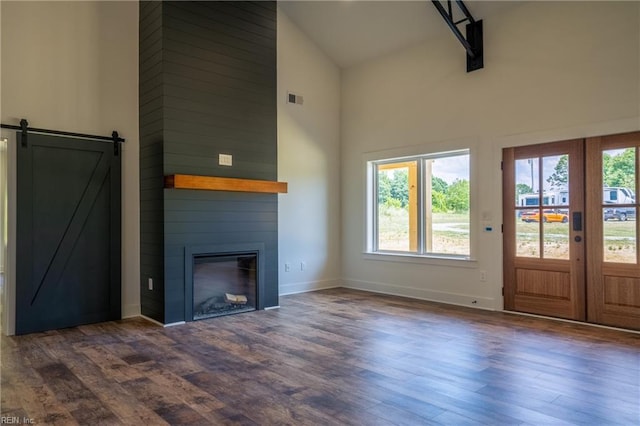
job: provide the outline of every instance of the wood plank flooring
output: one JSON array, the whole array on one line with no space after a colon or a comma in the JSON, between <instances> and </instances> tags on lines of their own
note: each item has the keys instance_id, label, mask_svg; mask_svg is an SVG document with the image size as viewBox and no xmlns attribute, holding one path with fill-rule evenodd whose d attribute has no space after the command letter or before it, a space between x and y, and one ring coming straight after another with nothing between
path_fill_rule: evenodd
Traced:
<instances>
[{"instance_id":1,"label":"wood plank flooring","mask_svg":"<svg viewBox=\"0 0 640 426\"><path fill-rule=\"evenodd\" d=\"M1 416L33 419L34 424L70 425L74 424L219 425L473 425L552 425L559 424L640 425L640 334L509 314L483 311L342 289L281 297L281 309L246 313L163 328L139 318L17 337L1 337Z\"/></svg>"}]
</instances>

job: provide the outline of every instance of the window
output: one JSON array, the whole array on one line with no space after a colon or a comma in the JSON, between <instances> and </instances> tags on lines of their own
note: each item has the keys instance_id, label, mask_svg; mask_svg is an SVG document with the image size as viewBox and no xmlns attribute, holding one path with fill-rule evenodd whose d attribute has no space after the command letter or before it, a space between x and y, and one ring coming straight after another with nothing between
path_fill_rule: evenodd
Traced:
<instances>
[{"instance_id":1,"label":"window","mask_svg":"<svg viewBox=\"0 0 640 426\"><path fill-rule=\"evenodd\" d=\"M470 258L470 223L469 150L372 161L368 161L369 179L369 207L368 252L388 254L411 254L423 256L437 256Z\"/></svg>"}]
</instances>

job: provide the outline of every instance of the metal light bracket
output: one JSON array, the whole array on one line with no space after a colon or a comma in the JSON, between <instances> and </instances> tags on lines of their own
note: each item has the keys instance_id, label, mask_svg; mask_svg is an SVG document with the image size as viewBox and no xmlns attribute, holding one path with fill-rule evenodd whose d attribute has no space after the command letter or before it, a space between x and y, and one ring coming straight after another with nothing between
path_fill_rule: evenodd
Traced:
<instances>
[{"instance_id":1,"label":"metal light bracket","mask_svg":"<svg viewBox=\"0 0 640 426\"><path fill-rule=\"evenodd\" d=\"M455 0L455 2L464 15L463 19L456 21L454 20L451 0L446 0L447 8L445 8L440 0L432 0L432 2L447 24L453 32L465 49L467 53L467 73L484 67L483 60L483 39L482 20L476 21L471 14L462 0ZM462 33L458 27L458 25L465 22L468 22L466 26L466 38Z\"/></svg>"}]
</instances>

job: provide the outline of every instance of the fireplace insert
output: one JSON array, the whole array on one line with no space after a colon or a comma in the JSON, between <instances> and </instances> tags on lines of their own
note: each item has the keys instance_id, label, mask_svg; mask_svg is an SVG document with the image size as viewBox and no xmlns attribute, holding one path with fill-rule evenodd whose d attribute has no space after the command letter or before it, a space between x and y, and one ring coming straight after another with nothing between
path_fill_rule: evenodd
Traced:
<instances>
[{"instance_id":1,"label":"fireplace insert","mask_svg":"<svg viewBox=\"0 0 640 426\"><path fill-rule=\"evenodd\" d=\"M258 252L244 252L236 253L193 255L193 320L257 310L258 258Z\"/></svg>"}]
</instances>

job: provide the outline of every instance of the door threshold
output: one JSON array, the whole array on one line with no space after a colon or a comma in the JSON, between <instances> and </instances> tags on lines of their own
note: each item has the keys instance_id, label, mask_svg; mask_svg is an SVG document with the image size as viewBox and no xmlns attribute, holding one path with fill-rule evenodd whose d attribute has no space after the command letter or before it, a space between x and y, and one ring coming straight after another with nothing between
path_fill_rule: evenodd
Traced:
<instances>
[{"instance_id":1,"label":"door threshold","mask_svg":"<svg viewBox=\"0 0 640 426\"><path fill-rule=\"evenodd\" d=\"M583 321L574 320L542 315L523 312L506 310L502 310L503 313L525 316L542 319L554 320L555 321L570 323L579 325L583 325L616 331L626 332L640 335L640 330L636 330L617 327L599 324Z\"/></svg>"}]
</instances>

